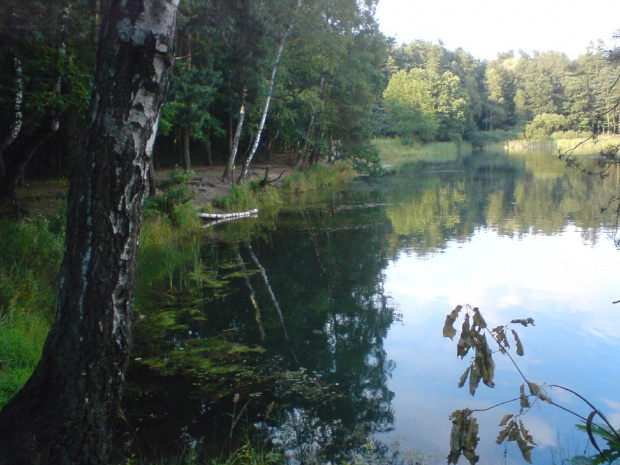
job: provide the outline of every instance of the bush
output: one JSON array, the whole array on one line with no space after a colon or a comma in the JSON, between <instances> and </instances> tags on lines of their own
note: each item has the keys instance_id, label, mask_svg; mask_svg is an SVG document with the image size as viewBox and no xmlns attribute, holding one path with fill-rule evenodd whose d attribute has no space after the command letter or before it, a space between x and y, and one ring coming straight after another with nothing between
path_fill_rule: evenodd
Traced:
<instances>
[{"instance_id":1,"label":"bush","mask_svg":"<svg viewBox=\"0 0 620 465\"><path fill-rule=\"evenodd\" d=\"M565 116L556 114L550 114L545 113L538 115L536 115L532 121L525 126L525 138L528 140L536 140L547 139L555 132L563 130L567 123L567 120Z\"/></svg>"},{"instance_id":2,"label":"bush","mask_svg":"<svg viewBox=\"0 0 620 465\"><path fill-rule=\"evenodd\" d=\"M156 182L156 187L162 191L160 195L146 197L143 208L143 217L146 218L156 215L160 215L168 219L177 227L194 218L193 209L190 203L194 197L194 192L186 183L191 179L194 173L190 171L175 170L169 174L168 179Z\"/></svg>"}]
</instances>

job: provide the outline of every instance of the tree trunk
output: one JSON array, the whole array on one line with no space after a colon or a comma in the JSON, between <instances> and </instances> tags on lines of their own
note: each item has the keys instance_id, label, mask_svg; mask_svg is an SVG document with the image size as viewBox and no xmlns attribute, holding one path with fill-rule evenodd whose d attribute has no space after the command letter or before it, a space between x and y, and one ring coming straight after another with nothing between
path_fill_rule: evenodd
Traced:
<instances>
[{"instance_id":1,"label":"tree trunk","mask_svg":"<svg viewBox=\"0 0 620 465\"><path fill-rule=\"evenodd\" d=\"M58 131L60 124L60 115L57 109L52 107L46 110L46 120L28 136L28 140L25 145L7 168L0 180L0 198L9 198L13 206L13 210L20 211L17 198L17 189L19 185L23 185L25 169L36 152L41 145ZM60 58L66 56L66 47L65 40L68 32L69 14L69 3L65 0L59 20L60 35L61 39L58 48L58 54ZM61 70L57 68L56 80L52 87L52 92L56 97L60 97L62 82Z\"/></svg>"},{"instance_id":2,"label":"tree trunk","mask_svg":"<svg viewBox=\"0 0 620 465\"><path fill-rule=\"evenodd\" d=\"M15 75L14 79L15 95L13 109L13 119L8 132L0 141L0 185L2 184L5 174L5 164L3 155L5 150L16 140L21 130L23 121L22 107L24 83L23 80L21 62L17 56L13 56L13 63Z\"/></svg>"},{"instance_id":3,"label":"tree trunk","mask_svg":"<svg viewBox=\"0 0 620 465\"><path fill-rule=\"evenodd\" d=\"M308 163L309 154L311 147L314 132L315 118L315 112L313 111L311 115L310 119L306 133L306 139L303 147L296 160L295 165L296 170L302 170L306 168Z\"/></svg>"},{"instance_id":4,"label":"tree trunk","mask_svg":"<svg viewBox=\"0 0 620 465\"><path fill-rule=\"evenodd\" d=\"M239 112L239 117L237 125L226 166L225 171L222 177L222 181L227 181L231 183L234 181L235 160L238 152L238 148L244 123L246 110L245 109L245 103L247 88L244 86L241 104Z\"/></svg>"},{"instance_id":5,"label":"tree trunk","mask_svg":"<svg viewBox=\"0 0 620 465\"><path fill-rule=\"evenodd\" d=\"M304 0L298 0L290 24L281 40L277 50L275 59L273 65L266 98L257 133L254 140L251 150L243 164L241 172L238 181L240 184L247 176L249 171L249 167L259 147L263 130L266 123L276 78L277 71L287 38L291 33L294 27L302 5Z\"/></svg>"},{"instance_id":6,"label":"tree trunk","mask_svg":"<svg viewBox=\"0 0 620 465\"><path fill-rule=\"evenodd\" d=\"M205 146L206 154L206 163L208 166L212 166L214 164L212 152L212 148L210 139L206 142Z\"/></svg>"},{"instance_id":7,"label":"tree trunk","mask_svg":"<svg viewBox=\"0 0 620 465\"><path fill-rule=\"evenodd\" d=\"M111 433L116 419L129 357L134 319L133 304L141 207L160 110L163 104L174 59L173 38L179 0L113 0L104 21L99 44L97 72L85 134L74 162L69 192L66 246L61 269L56 318L44 347L41 360L34 373L20 392L0 411L0 465L21 465L108 464Z\"/></svg>"},{"instance_id":8,"label":"tree trunk","mask_svg":"<svg viewBox=\"0 0 620 465\"><path fill-rule=\"evenodd\" d=\"M182 165L185 172L191 170L190 146L190 135L188 130L185 128L181 130L182 144Z\"/></svg>"},{"instance_id":9,"label":"tree trunk","mask_svg":"<svg viewBox=\"0 0 620 465\"><path fill-rule=\"evenodd\" d=\"M20 184L20 180L23 179L25 169L36 152L41 145L56 133L59 127L59 116L56 114L51 114L49 120L34 131L28 136L28 140L25 145L14 158L10 165L6 167L2 181L0 184L0 198L5 198L10 199L12 205L15 210L19 210L17 194L17 190Z\"/></svg>"}]
</instances>

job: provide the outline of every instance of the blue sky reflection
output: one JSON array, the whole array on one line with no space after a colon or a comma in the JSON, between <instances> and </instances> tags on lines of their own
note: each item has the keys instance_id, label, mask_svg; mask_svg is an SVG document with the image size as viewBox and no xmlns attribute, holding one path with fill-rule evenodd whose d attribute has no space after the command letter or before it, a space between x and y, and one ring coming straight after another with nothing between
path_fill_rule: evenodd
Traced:
<instances>
[{"instance_id":1,"label":"blue sky reflection","mask_svg":"<svg viewBox=\"0 0 620 465\"><path fill-rule=\"evenodd\" d=\"M597 243L589 242L578 228L569 225L560 233L549 236L533 234L512 237L498 234L492 229L480 229L466 242L450 242L442 252L421 258L412 253L402 253L386 270L385 288L402 316L402 323L392 326L385 344L388 357L397 363L389 386L396 394L393 404L396 415L395 431L388 438L402 437L404 449L432 451L438 448L443 459L448 453L450 423L447 416L457 408L482 408L518 396L518 388L522 381L506 357L495 356L497 365L495 390L482 385L474 398L465 389L457 389L458 379L469 363L456 358L455 343L441 337L441 331L446 314L459 303L480 307L491 328L516 318L533 317L536 327L515 327L525 346L525 356L518 359L519 366L531 381L560 384L578 391L603 410L616 426L620 428L620 398L617 392L620 375L614 364L620 357L620 304L611 304L620 298L615 272L620 254L614 247L610 234L601 233ZM551 406L534 407L523 420L540 446L534 455L534 463L551 463L551 451L559 439L565 458L582 452L587 443L585 436L574 429L575 419ZM503 447L494 444L498 431L497 424L504 414L518 411L518 405L508 405L489 412L476 414L481 426L480 463L499 463L504 453ZM554 389L548 393L551 397L586 416L590 412L567 393ZM515 445L509 445L506 463L525 463Z\"/></svg>"}]
</instances>

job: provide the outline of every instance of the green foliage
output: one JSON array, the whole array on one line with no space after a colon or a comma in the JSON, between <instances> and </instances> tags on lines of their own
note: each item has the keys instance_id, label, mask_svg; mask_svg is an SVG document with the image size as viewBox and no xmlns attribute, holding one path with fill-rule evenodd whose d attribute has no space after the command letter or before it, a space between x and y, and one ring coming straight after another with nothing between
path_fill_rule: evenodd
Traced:
<instances>
[{"instance_id":1,"label":"green foliage","mask_svg":"<svg viewBox=\"0 0 620 465\"><path fill-rule=\"evenodd\" d=\"M588 424L584 425L577 425L577 427L587 433L591 442L599 453L596 455L589 457L578 457L585 460L585 463L595 465L608 464L617 463L620 459L620 430L615 431L608 427L601 427L592 425L591 420L593 416L590 416ZM601 449L596 441L595 436L603 440L607 445L605 448Z\"/></svg>"},{"instance_id":2,"label":"green foliage","mask_svg":"<svg viewBox=\"0 0 620 465\"><path fill-rule=\"evenodd\" d=\"M235 450L227 459L212 460L210 465L277 465L286 463L284 453L277 450L269 450L262 447L253 445L250 439L248 437L246 444Z\"/></svg>"},{"instance_id":3,"label":"green foliage","mask_svg":"<svg viewBox=\"0 0 620 465\"><path fill-rule=\"evenodd\" d=\"M549 138L554 133L565 129L567 124L567 118L563 115L543 113L535 116L534 119L525 126L525 138L529 140L537 140Z\"/></svg>"},{"instance_id":4,"label":"green foliage","mask_svg":"<svg viewBox=\"0 0 620 465\"><path fill-rule=\"evenodd\" d=\"M162 111L162 135L168 135L173 128L188 130L191 137L203 141L208 141L210 132L222 133L221 122L212 116L209 109L214 99L217 87L220 83L220 74L209 67L189 68L182 63L175 68L166 103Z\"/></svg>"},{"instance_id":5,"label":"green foliage","mask_svg":"<svg viewBox=\"0 0 620 465\"><path fill-rule=\"evenodd\" d=\"M214 207L227 211L228 210L240 210L242 211L249 210L256 207L258 203L256 184L252 183L248 183L241 185L233 185L227 195L223 197L214 199L212 203Z\"/></svg>"},{"instance_id":6,"label":"green foliage","mask_svg":"<svg viewBox=\"0 0 620 465\"><path fill-rule=\"evenodd\" d=\"M185 184L193 177L194 173L180 170L175 170L169 174L168 179L159 181L155 184L161 193L154 196L146 197L143 208L143 217L147 218L154 215L160 215L171 221L174 225L178 226L196 221L196 216L191 202L194 197L194 193L191 187Z\"/></svg>"},{"instance_id":7,"label":"green foliage","mask_svg":"<svg viewBox=\"0 0 620 465\"><path fill-rule=\"evenodd\" d=\"M434 139L439 127L439 123L436 118L429 74L422 69L413 69L408 72L400 71L393 76L383 94L384 102L387 113L388 123L394 132L402 137L420 140L426 142Z\"/></svg>"},{"instance_id":8,"label":"green foliage","mask_svg":"<svg viewBox=\"0 0 620 465\"><path fill-rule=\"evenodd\" d=\"M31 224L25 223L0 222L0 235L3 239L3 245L0 251L0 337L0 408L18 391L31 374L39 360L41 351L52 321L57 289L57 275L62 255L64 233L53 221L40 219Z\"/></svg>"},{"instance_id":9,"label":"green foliage","mask_svg":"<svg viewBox=\"0 0 620 465\"><path fill-rule=\"evenodd\" d=\"M401 70L392 77L383 95L387 116L388 125L394 132L402 137L416 139L423 141L440 140L444 141L461 139L465 131L470 102L469 97L460 78L450 71L445 71L440 74L426 69L414 68L407 72Z\"/></svg>"}]
</instances>

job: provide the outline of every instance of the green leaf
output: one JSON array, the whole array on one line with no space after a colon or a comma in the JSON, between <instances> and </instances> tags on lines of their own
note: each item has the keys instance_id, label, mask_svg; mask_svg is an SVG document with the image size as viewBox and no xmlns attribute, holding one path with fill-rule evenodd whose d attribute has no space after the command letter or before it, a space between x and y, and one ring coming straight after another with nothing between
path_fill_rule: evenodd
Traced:
<instances>
[{"instance_id":1,"label":"green leaf","mask_svg":"<svg viewBox=\"0 0 620 465\"><path fill-rule=\"evenodd\" d=\"M527 383L531 393L533 395L540 399L545 401L551 404L553 403L551 399L545 393L541 387L535 383L531 382L528 381Z\"/></svg>"},{"instance_id":2,"label":"green leaf","mask_svg":"<svg viewBox=\"0 0 620 465\"><path fill-rule=\"evenodd\" d=\"M480 372L476 364L475 363L471 365L471 367L469 381L469 388L471 396L475 395L476 390L479 384L479 382L481 378Z\"/></svg>"},{"instance_id":3,"label":"green leaf","mask_svg":"<svg viewBox=\"0 0 620 465\"><path fill-rule=\"evenodd\" d=\"M458 387L461 388L463 387L466 381L471 369L471 366L466 369L466 370L461 376L459 380Z\"/></svg>"},{"instance_id":4,"label":"green leaf","mask_svg":"<svg viewBox=\"0 0 620 465\"><path fill-rule=\"evenodd\" d=\"M483 336L477 340L475 360L475 364L478 369L484 384L492 388L494 387L494 380L493 382L495 364L492 356L492 352L488 345L486 338Z\"/></svg>"},{"instance_id":5,"label":"green leaf","mask_svg":"<svg viewBox=\"0 0 620 465\"><path fill-rule=\"evenodd\" d=\"M500 352L503 354L507 353L505 349L510 348L509 342L506 336L506 328L503 326L498 326L491 331L495 336L496 342L498 343Z\"/></svg>"},{"instance_id":6,"label":"green leaf","mask_svg":"<svg viewBox=\"0 0 620 465\"><path fill-rule=\"evenodd\" d=\"M513 420L508 423L506 427L500 431L497 438L496 439L496 444L502 444L509 435L509 434L513 429L515 425L515 421ZM503 426L504 420L507 416L508 417L512 418L514 416L509 414L510 415L506 415L502 421L499 426Z\"/></svg>"},{"instance_id":7,"label":"green leaf","mask_svg":"<svg viewBox=\"0 0 620 465\"><path fill-rule=\"evenodd\" d=\"M479 427L476 419L470 415L473 413L468 409L454 411L449 417L453 424L450 437L450 452L448 458L448 464L457 464L461 453L467 458L471 465L475 465L480 458L476 453L476 448L479 441L478 433Z\"/></svg>"}]
</instances>

